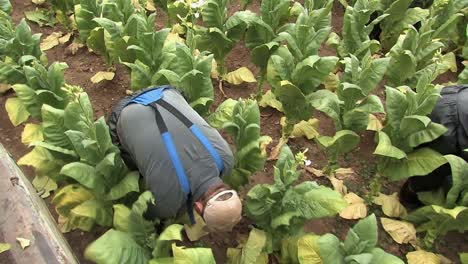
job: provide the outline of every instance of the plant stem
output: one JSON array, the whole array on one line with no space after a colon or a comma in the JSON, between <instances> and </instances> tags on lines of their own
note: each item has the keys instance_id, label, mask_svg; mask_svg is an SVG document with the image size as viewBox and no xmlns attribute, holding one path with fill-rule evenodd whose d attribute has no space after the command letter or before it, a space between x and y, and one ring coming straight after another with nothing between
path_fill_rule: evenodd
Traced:
<instances>
[{"instance_id":1,"label":"plant stem","mask_svg":"<svg viewBox=\"0 0 468 264\"><path fill-rule=\"evenodd\" d=\"M265 78L266 75L264 70L262 69L259 74L259 78L257 90L257 101L260 101L262 99L263 93L263 85Z\"/></svg>"}]
</instances>

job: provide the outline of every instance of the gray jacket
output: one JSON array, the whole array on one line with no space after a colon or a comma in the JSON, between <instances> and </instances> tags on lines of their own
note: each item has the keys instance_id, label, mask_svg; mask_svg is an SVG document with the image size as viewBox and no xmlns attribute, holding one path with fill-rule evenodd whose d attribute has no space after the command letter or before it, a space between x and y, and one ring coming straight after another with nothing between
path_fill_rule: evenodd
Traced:
<instances>
[{"instance_id":1,"label":"gray jacket","mask_svg":"<svg viewBox=\"0 0 468 264\"><path fill-rule=\"evenodd\" d=\"M129 155L143 177L147 188L154 194L156 207L150 209L150 215L161 218L175 217L185 206L187 198L180 185L177 176L158 129L155 119L155 111L151 107L138 104L130 104L122 110L118 119L116 128L121 149ZM164 108L157 107L161 114L172 137L189 182L194 202L200 199L210 186L222 182L220 177L229 174L232 168L234 159L228 143L223 139L217 130L208 125L206 121L194 111L179 92L173 89L166 89L164 93L164 100L174 106L190 120L197 125L219 154L223 162L224 169L219 176L216 164L211 155L186 126Z\"/></svg>"}]
</instances>

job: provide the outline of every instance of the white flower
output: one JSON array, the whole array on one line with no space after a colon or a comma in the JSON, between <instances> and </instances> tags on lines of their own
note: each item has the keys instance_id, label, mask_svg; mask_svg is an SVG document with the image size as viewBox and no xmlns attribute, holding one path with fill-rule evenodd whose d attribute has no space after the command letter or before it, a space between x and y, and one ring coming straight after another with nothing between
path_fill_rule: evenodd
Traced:
<instances>
[{"instance_id":1,"label":"white flower","mask_svg":"<svg viewBox=\"0 0 468 264\"><path fill-rule=\"evenodd\" d=\"M197 18L198 19L200 15L197 11L196 13L194 13L195 18Z\"/></svg>"},{"instance_id":2,"label":"white flower","mask_svg":"<svg viewBox=\"0 0 468 264\"><path fill-rule=\"evenodd\" d=\"M178 2L184 4L185 2L185 0L178 0L175 2Z\"/></svg>"},{"instance_id":3,"label":"white flower","mask_svg":"<svg viewBox=\"0 0 468 264\"><path fill-rule=\"evenodd\" d=\"M198 8L198 3L191 3L191 8L194 9Z\"/></svg>"},{"instance_id":4,"label":"white flower","mask_svg":"<svg viewBox=\"0 0 468 264\"><path fill-rule=\"evenodd\" d=\"M312 164L311 160L305 160L304 162L304 166L308 167L309 166Z\"/></svg>"}]
</instances>

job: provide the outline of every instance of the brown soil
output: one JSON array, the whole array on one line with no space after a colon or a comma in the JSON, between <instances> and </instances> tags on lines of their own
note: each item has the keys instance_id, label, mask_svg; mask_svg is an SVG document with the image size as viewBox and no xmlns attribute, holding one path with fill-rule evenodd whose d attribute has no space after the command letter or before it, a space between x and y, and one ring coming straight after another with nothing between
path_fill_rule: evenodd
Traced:
<instances>
[{"instance_id":1,"label":"brown soil","mask_svg":"<svg viewBox=\"0 0 468 264\"><path fill-rule=\"evenodd\" d=\"M71 55L67 50L66 45L61 45L46 52L50 62L59 61L68 63L69 67L65 74L66 81L70 84L81 86L90 96L96 117L108 116L114 103L125 96L130 83L128 70L121 66L116 66L116 76L114 80L94 85L89 79L98 71L108 70L110 66L106 64L102 57L89 52L86 48L81 48L76 55ZM373 132L367 132L362 134L362 139L357 149L339 160L341 167L352 167L356 172L356 176L345 179L348 189L361 195L365 195L369 190L368 185L374 174L372 170L374 159L372 153L375 147ZM0 141L9 151L16 160L28 152L28 148L21 143L21 133L24 126L13 127L4 108L6 99L14 95L11 91L0 97ZM237 246L237 241L248 234L252 221L245 218L232 233L211 235L203 239L201 243L212 248L218 263L224 263L226 248ZM350 226L354 225L355 221L349 221L337 217L311 221L305 226L305 231L318 234L333 233L343 239ZM459 234L452 234L440 239L436 243L436 251L448 257L454 261L458 260L457 252L468 252L468 244L465 237ZM276 145L281 135L279 121L282 115L273 109L261 109L261 127L262 133L274 139L268 150ZM77 231L65 234L68 241L75 252L81 263L90 263L82 258L85 247L104 232L101 227L92 232L86 233ZM296 151L308 149L307 156L312 160L314 168L321 168L327 165L327 159L325 153L312 141L304 139L291 139L288 144ZM234 70L245 65L255 73L257 69L250 61L250 52L242 43L238 43L226 59L228 70ZM246 84L235 86L224 84L224 90L227 96L235 99L242 98L250 98L252 94L256 94L257 84ZM380 228L380 245L387 251L403 258L411 248L397 244ZM257 173L251 178L251 184L242 191L244 195L254 184L269 183L273 182L273 168L274 162L268 160L264 170ZM23 11L32 10L36 7L29 1L12 0L14 11L12 15L14 22L19 22L23 16ZM324 135L333 135L335 131L332 121L322 113L317 112L314 116L320 120L320 127L319 132ZM341 31L342 19L344 11L341 5L336 1L333 12L332 28L336 33ZM41 28L34 24L30 23L34 32L43 33L44 37L61 28ZM225 99L218 89L218 81L213 81L215 89L215 99L213 109ZM328 181L304 173L301 180L312 180L324 185L331 186ZM156 25L158 29L164 27L167 18L162 11L158 10ZM398 191L399 183L394 184L384 182L384 192L388 193ZM229 9L230 14L241 9L240 0L232 0ZM442 83L455 80L457 75L448 73L438 80ZM257 13L260 5L258 0L247 8ZM321 55L334 55L334 51L324 47L321 51ZM23 168L28 177L33 177L34 173L30 168ZM381 214L379 209L371 206L370 213ZM53 214L57 216L51 205L50 200L46 200ZM264 90L269 89L266 84Z\"/></svg>"}]
</instances>

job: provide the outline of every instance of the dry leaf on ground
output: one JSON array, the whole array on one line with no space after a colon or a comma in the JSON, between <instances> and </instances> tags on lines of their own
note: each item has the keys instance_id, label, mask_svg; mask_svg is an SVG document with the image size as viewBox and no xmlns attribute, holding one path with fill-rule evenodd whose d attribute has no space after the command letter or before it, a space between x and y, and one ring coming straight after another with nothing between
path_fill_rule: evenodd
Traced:
<instances>
[{"instance_id":1,"label":"dry leaf on ground","mask_svg":"<svg viewBox=\"0 0 468 264\"><path fill-rule=\"evenodd\" d=\"M343 180L340 180L332 176L333 177L329 177L330 180L335 190L336 191L340 193L341 195L345 196L347 193L347 188L344 184Z\"/></svg>"},{"instance_id":2,"label":"dry leaf on ground","mask_svg":"<svg viewBox=\"0 0 468 264\"><path fill-rule=\"evenodd\" d=\"M400 221L382 217L381 222L384 229L393 239L395 241L400 244L405 244L409 243L413 244L417 241L416 234L416 230L413 224L405 221Z\"/></svg>"},{"instance_id":3,"label":"dry leaf on ground","mask_svg":"<svg viewBox=\"0 0 468 264\"><path fill-rule=\"evenodd\" d=\"M343 218L346 219L361 219L367 216L367 208L365 204L363 199L354 193L350 192L344 196L344 199L348 202L348 206L341 211L339 215Z\"/></svg>"},{"instance_id":4,"label":"dry leaf on ground","mask_svg":"<svg viewBox=\"0 0 468 264\"><path fill-rule=\"evenodd\" d=\"M51 49L60 44L59 38L62 36L62 32L54 32L47 37L40 43L40 47L42 51L45 51Z\"/></svg>"},{"instance_id":5,"label":"dry leaf on ground","mask_svg":"<svg viewBox=\"0 0 468 264\"><path fill-rule=\"evenodd\" d=\"M310 173L317 177L321 177L325 176L325 175L322 170L316 169L312 167L305 167L305 170Z\"/></svg>"},{"instance_id":6,"label":"dry leaf on ground","mask_svg":"<svg viewBox=\"0 0 468 264\"><path fill-rule=\"evenodd\" d=\"M334 173L336 177L342 179L342 178L346 178L355 174L355 171L351 168L337 168Z\"/></svg>"},{"instance_id":7,"label":"dry leaf on ground","mask_svg":"<svg viewBox=\"0 0 468 264\"><path fill-rule=\"evenodd\" d=\"M30 246L30 240L23 238L19 237L15 239L17 240L17 241L20 245L22 249L24 249Z\"/></svg>"},{"instance_id":8,"label":"dry leaf on ground","mask_svg":"<svg viewBox=\"0 0 468 264\"><path fill-rule=\"evenodd\" d=\"M69 41L72 34L73 33L68 33L58 39L60 44L64 44L68 42Z\"/></svg>"},{"instance_id":9,"label":"dry leaf on ground","mask_svg":"<svg viewBox=\"0 0 468 264\"><path fill-rule=\"evenodd\" d=\"M9 84L0 83L0 94L5 92L9 90L10 88L11 90L11 85Z\"/></svg>"},{"instance_id":10,"label":"dry leaf on ground","mask_svg":"<svg viewBox=\"0 0 468 264\"><path fill-rule=\"evenodd\" d=\"M98 83L105 80L112 80L114 78L115 74L114 72L105 72L102 71L98 72L91 78L91 82L96 83Z\"/></svg>"},{"instance_id":11,"label":"dry leaf on ground","mask_svg":"<svg viewBox=\"0 0 468 264\"><path fill-rule=\"evenodd\" d=\"M11 245L8 243L0 243L0 254L11 249Z\"/></svg>"}]
</instances>

